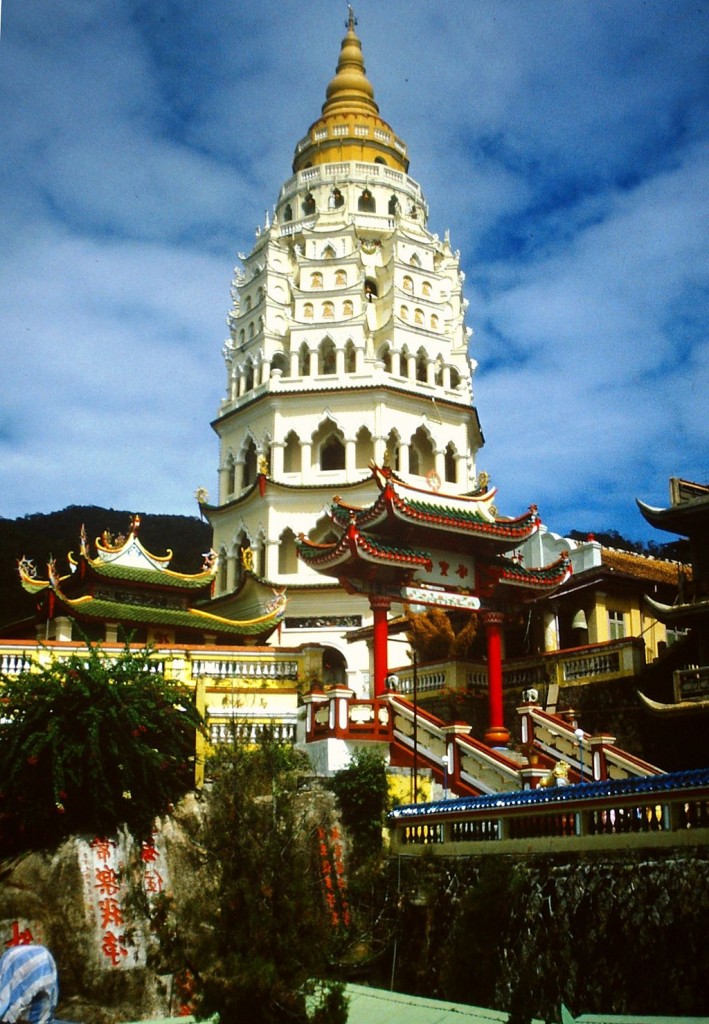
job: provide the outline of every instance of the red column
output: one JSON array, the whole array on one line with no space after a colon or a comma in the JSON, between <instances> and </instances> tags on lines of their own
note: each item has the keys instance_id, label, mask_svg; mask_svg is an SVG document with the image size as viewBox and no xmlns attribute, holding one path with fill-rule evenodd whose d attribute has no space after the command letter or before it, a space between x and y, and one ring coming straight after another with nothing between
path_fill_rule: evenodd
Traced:
<instances>
[{"instance_id":1,"label":"red column","mask_svg":"<svg viewBox=\"0 0 709 1024\"><path fill-rule=\"evenodd\" d=\"M386 691L386 681L388 673L388 656L387 652L388 640L388 624L387 615L391 602L389 597L370 596L370 605L373 610L373 644L374 666L374 698L381 697Z\"/></svg>"},{"instance_id":2,"label":"red column","mask_svg":"<svg viewBox=\"0 0 709 1024\"><path fill-rule=\"evenodd\" d=\"M511 740L509 730L504 726L502 688L502 641L501 629L504 618L503 613L493 612L483 613L483 620L486 627L488 671L489 725L485 735L485 742L492 746L504 746Z\"/></svg>"}]
</instances>

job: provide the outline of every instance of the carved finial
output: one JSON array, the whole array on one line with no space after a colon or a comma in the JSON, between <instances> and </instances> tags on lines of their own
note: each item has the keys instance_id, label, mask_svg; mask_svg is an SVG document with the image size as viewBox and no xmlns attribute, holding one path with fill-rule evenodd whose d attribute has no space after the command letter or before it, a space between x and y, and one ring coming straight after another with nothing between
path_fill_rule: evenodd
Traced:
<instances>
[{"instance_id":1,"label":"carved finial","mask_svg":"<svg viewBox=\"0 0 709 1024\"><path fill-rule=\"evenodd\" d=\"M346 24L348 31L353 31L355 26L357 25L357 21L351 4L348 3L348 20Z\"/></svg>"}]
</instances>

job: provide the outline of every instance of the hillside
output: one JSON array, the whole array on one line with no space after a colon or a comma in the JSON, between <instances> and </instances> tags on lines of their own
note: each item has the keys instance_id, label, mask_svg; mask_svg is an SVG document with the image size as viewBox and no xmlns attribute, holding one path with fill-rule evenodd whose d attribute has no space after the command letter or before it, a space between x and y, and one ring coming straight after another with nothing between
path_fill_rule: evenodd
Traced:
<instances>
[{"instance_id":1,"label":"hillside","mask_svg":"<svg viewBox=\"0 0 709 1024\"><path fill-rule=\"evenodd\" d=\"M115 533L127 531L133 512L90 506L72 505L60 511L32 514L14 519L0 518L0 625L20 620L32 614L35 601L20 586L17 573L17 560L24 556L33 560L39 576L45 577L48 558L55 557L61 574L68 570L67 554L78 550L81 525L85 525L90 544L105 530ZM211 547L211 527L196 517L163 514L145 515L141 514L140 539L149 551L162 555L170 549L175 553L169 568L184 572L197 572L203 564L202 555Z\"/></svg>"}]
</instances>

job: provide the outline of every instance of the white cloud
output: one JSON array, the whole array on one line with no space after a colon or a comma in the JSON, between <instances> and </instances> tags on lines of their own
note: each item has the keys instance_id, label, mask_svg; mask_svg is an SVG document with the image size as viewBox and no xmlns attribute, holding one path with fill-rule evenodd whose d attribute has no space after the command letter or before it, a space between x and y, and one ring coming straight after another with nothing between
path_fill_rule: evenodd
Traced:
<instances>
[{"instance_id":1,"label":"white cloud","mask_svg":"<svg viewBox=\"0 0 709 1024\"><path fill-rule=\"evenodd\" d=\"M409 145L412 172L431 205L431 226L461 249L477 360L476 398L488 444L479 458L500 488L500 508L511 513L535 501L552 529L616 527L636 536L649 534L633 507L635 494L661 505L670 472L707 479L707 159L706 12L691 3L540 0L443 4L358 0L359 33L381 113ZM273 0L262 5L77 2L65 7L38 0L5 12L0 123L6 161L0 177L0 233L13 243L1 247L3 392L0 402L0 475L14 484L2 494L1 514L16 515L84 501L166 511L192 511L195 486L216 487L217 446L209 424L224 390L222 354L232 266L288 176L295 144L318 114L337 60L345 15L326 0Z\"/></svg>"}]
</instances>

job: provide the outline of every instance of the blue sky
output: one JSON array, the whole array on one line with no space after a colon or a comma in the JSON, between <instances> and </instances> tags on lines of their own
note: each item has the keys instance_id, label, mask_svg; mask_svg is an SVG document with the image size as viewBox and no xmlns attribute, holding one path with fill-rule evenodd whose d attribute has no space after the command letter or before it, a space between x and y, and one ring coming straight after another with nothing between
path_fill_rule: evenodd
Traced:
<instances>
[{"instance_id":1,"label":"blue sky","mask_svg":"<svg viewBox=\"0 0 709 1024\"><path fill-rule=\"evenodd\" d=\"M430 206L429 226L461 250L476 372L474 393L486 440L478 460L497 486L500 512L516 516L534 501L553 531L617 529L632 538L656 537L635 509L634 497L664 506L670 474L709 481L709 239L709 2L691 0L360 0L354 5L368 73L382 114L409 146L410 172L423 188ZM288 175L295 144L318 114L337 59L348 8L336 0L227 0L66 0L4 0L0 46L0 345L3 386L0 393L0 515L10 517L86 503L151 512L195 514L195 488L216 489L218 442L210 427L226 384L222 358L232 270Z\"/></svg>"}]
</instances>

